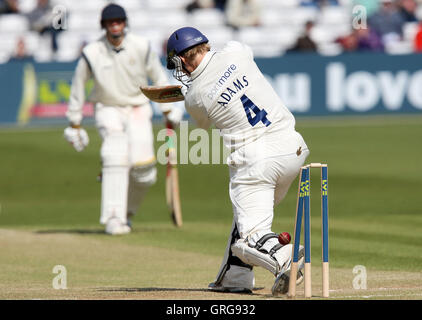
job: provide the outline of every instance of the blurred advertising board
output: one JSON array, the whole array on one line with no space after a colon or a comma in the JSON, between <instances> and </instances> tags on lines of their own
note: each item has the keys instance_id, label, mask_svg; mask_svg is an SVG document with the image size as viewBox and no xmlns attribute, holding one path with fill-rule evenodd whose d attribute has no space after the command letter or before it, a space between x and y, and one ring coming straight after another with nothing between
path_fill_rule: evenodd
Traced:
<instances>
[{"instance_id":1,"label":"blurred advertising board","mask_svg":"<svg viewBox=\"0 0 422 320\"><path fill-rule=\"evenodd\" d=\"M318 116L337 115L422 113L422 54L402 55L388 55L377 53L353 53L336 56L322 56L314 54L292 54L271 58L257 58L256 62L286 105L295 115ZM65 114L70 93L71 82L76 62L61 63L10 62L5 64L0 64L0 89L2 98L0 110L0 124L15 124L24 125L42 120L47 123L51 120L65 120ZM94 112L94 105L88 102L84 106L84 118L92 119ZM85 91L88 97L93 85L93 81L88 81ZM154 117L161 117L158 109L154 106Z\"/></svg>"}]
</instances>

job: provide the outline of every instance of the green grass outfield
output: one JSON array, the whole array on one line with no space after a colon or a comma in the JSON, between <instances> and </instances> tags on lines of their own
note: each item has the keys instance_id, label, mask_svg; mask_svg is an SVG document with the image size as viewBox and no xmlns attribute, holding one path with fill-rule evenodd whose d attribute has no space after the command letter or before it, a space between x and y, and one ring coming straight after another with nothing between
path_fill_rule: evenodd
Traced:
<instances>
[{"instance_id":1,"label":"green grass outfield","mask_svg":"<svg viewBox=\"0 0 422 320\"><path fill-rule=\"evenodd\" d=\"M0 299L262 299L273 299L270 294L273 276L267 271L256 268L256 290L252 296L209 293L205 289L217 273L224 251L232 219L231 204L228 195L228 168L224 165L179 165L180 187L184 225L179 230L173 226L166 207L164 193L165 166L159 165L158 183L151 188L134 221L134 230L129 236L107 237L99 223L100 185L95 179L100 170L99 146L100 140L95 128L87 128L92 143L81 153L75 152L63 139L63 128L30 128L22 129L2 128L0 132ZM308 162L326 162L329 166L329 189L331 298L338 299L422 299L422 168L422 116L416 115L397 117L363 117L311 119L297 118L297 130L302 133L311 150ZM312 261L315 299L320 295L320 272L321 250L319 190L319 176L316 169L312 172ZM273 228L274 232L293 231L297 188L297 179L282 204L276 208ZM67 290L53 290L54 265L64 265L67 271ZM354 266L365 266L367 274L367 289L357 289L352 286L359 273L353 273ZM301 284L298 295L304 292Z\"/></svg>"}]
</instances>

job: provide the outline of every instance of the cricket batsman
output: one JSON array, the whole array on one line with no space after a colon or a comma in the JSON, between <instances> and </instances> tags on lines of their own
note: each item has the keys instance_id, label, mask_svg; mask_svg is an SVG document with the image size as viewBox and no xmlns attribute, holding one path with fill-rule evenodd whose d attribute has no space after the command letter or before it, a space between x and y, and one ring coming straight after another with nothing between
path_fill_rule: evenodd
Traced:
<instances>
[{"instance_id":1,"label":"cricket batsman","mask_svg":"<svg viewBox=\"0 0 422 320\"><path fill-rule=\"evenodd\" d=\"M148 40L127 31L127 18L125 10L119 5L109 4L102 10L100 23L105 33L100 39L84 47L73 77L67 115L70 124L64 131L64 138L71 143L78 152L84 149L90 141L86 132L81 126L82 116L82 107L85 101L85 84L91 77L94 82L94 88L90 100L95 103L95 123L102 140L101 152L102 170L101 203L100 223L105 225L105 233L112 235L126 234L131 231L130 217L134 215L149 187L156 182L156 162L153 143L152 116L152 108L148 100L141 92L139 88L148 84L148 79L155 85L169 85L168 78L165 69L161 64L158 55L154 53ZM159 105L167 120L174 125L179 124L184 110L168 105Z\"/></svg>"},{"instance_id":2,"label":"cricket batsman","mask_svg":"<svg viewBox=\"0 0 422 320\"><path fill-rule=\"evenodd\" d=\"M247 46L235 41L228 42L220 52L211 50L207 37L198 30L191 27L183 27L172 33L167 42L167 68L173 70L173 76L187 87L185 95L185 107L199 127L206 129L213 123L220 130L225 146L232 151L227 161L230 171L229 193L233 209L233 222L225 254L220 269L214 282L209 285L209 289L214 291L251 293L254 287L254 279L253 266L264 267L276 277L272 290L274 296L288 291L292 244L281 245L272 229L274 206L281 202L309 154L308 148L303 138L295 129L295 120L292 114L283 103L254 62L252 50ZM299 270L303 267L304 247L300 246ZM299 271L297 283L301 281L303 274Z\"/></svg>"}]
</instances>

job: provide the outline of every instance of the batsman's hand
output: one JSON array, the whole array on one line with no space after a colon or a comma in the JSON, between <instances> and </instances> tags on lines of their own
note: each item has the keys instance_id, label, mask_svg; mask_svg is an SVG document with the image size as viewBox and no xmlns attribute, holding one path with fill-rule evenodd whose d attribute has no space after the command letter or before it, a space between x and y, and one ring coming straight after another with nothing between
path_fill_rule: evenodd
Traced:
<instances>
[{"instance_id":1,"label":"batsman's hand","mask_svg":"<svg viewBox=\"0 0 422 320\"><path fill-rule=\"evenodd\" d=\"M170 112L166 113L165 114L166 121L169 123L172 128L177 128L179 125L181 120L183 119L184 111L182 108L177 107L173 107Z\"/></svg>"},{"instance_id":2,"label":"batsman's hand","mask_svg":"<svg viewBox=\"0 0 422 320\"><path fill-rule=\"evenodd\" d=\"M86 130L79 126L73 125L68 126L70 127L65 128L64 133L64 138L74 147L77 152L81 152L89 143L89 138L87 133Z\"/></svg>"}]
</instances>

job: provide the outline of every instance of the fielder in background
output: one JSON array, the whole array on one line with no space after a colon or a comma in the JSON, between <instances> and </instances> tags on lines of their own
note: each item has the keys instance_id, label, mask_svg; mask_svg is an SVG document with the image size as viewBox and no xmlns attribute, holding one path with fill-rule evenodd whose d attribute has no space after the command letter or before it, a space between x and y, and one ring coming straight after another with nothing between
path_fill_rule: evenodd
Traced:
<instances>
[{"instance_id":1,"label":"fielder in background","mask_svg":"<svg viewBox=\"0 0 422 320\"><path fill-rule=\"evenodd\" d=\"M169 38L167 44L167 68L173 70L173 76L186 85L185 108L200 127L207 128L213 123L220 130L225 146L233 151L227 160L230 170L229 194L232 203L234 218L225 254L220 269L214 282L209 285L209 289L214 291L251 293L255 282L253 267L260 266L270 271L276 277L272 290L274 296L288 291L292 248L291 244L283 245L279 243L277 234L272 231L274 208L285 196L309 153L308 147L302 137L295 129L295 120L292 114L285 106L254 62L252 50L239 42L231 41L220 51L211 51L207 37L195 28L185 27L175 31ZM300 246L301 261L298 268L303 269L303 246ZM304 277L299 271L298 282Z\"/></svg>"},{"instance_id":2,"label":"fielder in background","mask_svg":"<svg viewBox=\"0 0 422 320\"><path fill-rule=\"evenodd\" d=\"M93 78L95 83L91 99L95 104L95 122L102 140L101 152L102 168L101 212L100 223L105 225L106 233L113 235L130 233L131 229L130 217L135 214L148 188L156 182L156 162L153 142L152 119L152 108L147 98L140 92L139 87L148 84L148 78L155 85L169 85L167 74L158 57L152 50L148 40L127 32L127 18L125 10L119 5L109 4L101 12L101 25L106 33L100 39L84 47L76 68L72 83L70 99L67 114L70 126L65 129L64 136L78 151L83 151L89 140L86 131L81 127L82 115L82 107L85 101L85 84L89 78ZM159 105L166 118L172 125L178 125L184 110L168 105Z\"/></svg>"}]
</instances>

